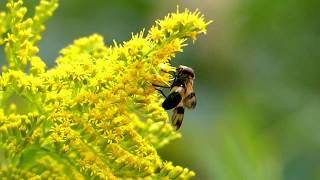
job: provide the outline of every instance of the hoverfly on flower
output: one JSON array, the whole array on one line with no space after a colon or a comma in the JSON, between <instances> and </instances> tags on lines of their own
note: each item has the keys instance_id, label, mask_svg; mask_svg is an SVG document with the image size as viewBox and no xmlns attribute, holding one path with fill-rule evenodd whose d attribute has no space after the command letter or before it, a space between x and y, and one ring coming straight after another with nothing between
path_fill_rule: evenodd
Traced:
<instances>
[{"instance_id":1,"label":"hoverfly on flower","mask_svg":"<svg viewBox=\"0 0 320 180\"><path fill-rule=\"evenodd\" d=\"M193 69L189 67L181 65L177 68L174 78L170 87L170 93L167 97L161 90L157 89L165 96L165 99L163 103L162 102L162 107L166 110L174 109L173 110L173 112L171 120L172 126L177 130L179 129L182 123L184 116L184 110L185 108L190 109L194 109L196 105L196 98L195 93L193 90L193 80L195 79L195 75ZM162 86L161 86L153 85L159 87L164 87Z\"/></svg>"}]
</instances>

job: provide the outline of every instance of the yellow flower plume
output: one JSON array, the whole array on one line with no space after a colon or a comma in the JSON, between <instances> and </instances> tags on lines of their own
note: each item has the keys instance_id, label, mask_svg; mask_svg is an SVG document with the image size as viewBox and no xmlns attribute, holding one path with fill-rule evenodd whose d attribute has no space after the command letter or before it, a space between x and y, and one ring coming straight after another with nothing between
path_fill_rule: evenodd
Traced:
<instances>
[{"instance_id":1,"label":"yellow flower plume","mask_svg":"<svg viewBox=\"0 0 320 180\"><path fill-rule=\"evenodd\" d=\"M155 89L152 84L163 85L169 85L173 77L168 72L176 70L169 63L177 52L181 52L188 38L195 40L198 34L205 33L208 23L198 11L192 12L188 10L181 12L171 13L162 20L157 20L147 33L143 31L132 36L131 40L106 46L102 36L96 34L76 40L69 46L61 50L54 68L47 70L44 62L37 54L39 48L35 45L41 38L41 33L45 29L44 22L51 16L58 5L57 0L40 0L33 17L25 17L27 10L22 0L8 0L6 12L0 12L0 45L3 45L8 67L4 66L0 79L0 153L5 159L0 165L0 177L38 179L44 178L81 179L93 178L102 179L133 178L166 179L188 179L196 174L192 171L162 160L156 150L175 139L182 137L169 125L163 123L168 121L168 115L161 105L163 98Z\"/></svg>"}]
</instances>

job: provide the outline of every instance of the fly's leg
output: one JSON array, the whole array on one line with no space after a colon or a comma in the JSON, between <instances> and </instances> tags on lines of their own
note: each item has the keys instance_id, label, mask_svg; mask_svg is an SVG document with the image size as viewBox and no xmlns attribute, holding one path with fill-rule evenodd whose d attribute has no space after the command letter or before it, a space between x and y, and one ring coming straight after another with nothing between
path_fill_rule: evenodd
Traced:
<instances>
[{"instance_id":1,"label":"fly's leg","mask_svg":"<svg viewBox=\"0 0 320 180\"><path fill-rule=\"evenodd\" d=\"M155 88L156 90L160 92L163 96L165 99L166 97L166 96L162 90Z\"/></svg>"}]
</instances>

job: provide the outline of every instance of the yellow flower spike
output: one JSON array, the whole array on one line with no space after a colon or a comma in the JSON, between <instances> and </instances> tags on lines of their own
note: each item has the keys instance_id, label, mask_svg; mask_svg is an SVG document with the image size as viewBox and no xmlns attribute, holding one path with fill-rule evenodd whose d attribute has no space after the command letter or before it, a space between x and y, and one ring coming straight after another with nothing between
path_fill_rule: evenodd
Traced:
<instances>
[{"instance_id":1,"label":"yellow flower spike","mask_svg":"<svg viewBox=\"0 0 320 180\"><path fill-rule=\"evenodd\" d=\"M165 36L163 32L161 31L160 30L158 27L154 27L153 25L149 31L149 38L154 41L154 42L159 43L162 38L163 40L164 35Z\"/></svg>"},{"instance_id":2,"label":"yellow flower spike","mask_svg":"<svg viewBox=\"0 0 320 180\"><path fill-rule=\"evenodd\" d=\"M7 22L3 24L5 29L7 25L12 27L9 27L6 36L8 37L4 40L5 44L5 52L7 59L7 61L11 68L24 71L31 58L39 51L35 45L36 41L41 40L40 31L44 28L43 24L54 10L57 6L56 0L46 1L42 0L41 2L48 2L46 3L39 3L45 5L43 11L35 11L35 17L25 19L25 15L27 11L27 8L23 6L23 1L17 1L9 0L7 4L7 9L8 13L4 14L8 17L4 18ZM0 36L1 38L1 33L6 31L6 29L0 31ZM45 15L42 13L45 12ZM1 22L1 15L0 20ZM18 56L15 55L18 54Z\"/></svg>"},{"instance_id":3,"label":"yellow flower spike","mask_svg":"<svg viewBox=\"0 0 320 180\"><path fill-rule=\"evenodd\" d=\"M16 13L16 18L19 19L23 19L23 18L27 11L27 8L23 7L19 9Z\"/></svg>"},{"instance_id":4,"label":"yellow flower spike","mask_svg":"<svg viewBox=\"0 0 320 180\"><path fill-rule=\"evenodd\" d=\"M162 70L161 71L168 73L177 71L175 69L175 68L166 63L159 63L158 67Z\"/></svg>"},{"instance_id":5,"label":"yellow flower spike","mask_svg":"<svg viewBox=\"0 0 320 180\"><path fill-rule=\"evenodd\" d=\"M26 9L23 5L23 1L8 0L6 12L0 14L0 44L3 42L8 65L7 69L2 72L0 79L0 100L2 105L0 109L0 144L5 150L7 162L15 162L12 167L30 167L27 163L33 163L32 169L28 168L22 172L29 172L39 178L83 179L88 177L96 179L136 178L163 179L168 178L187 179L194 176L193 172L179 166L175 167L170 163L165 163L157 153L157 149L182 136L168 124L164 124L169 120L167 113L161 106L163 99L152 84L164 85L169 86L173 78L170 72L175 72L175 68L170 65L170 61L178 52L182 52L186 42L186 38L196 39L197 35L205 33L208 23L203 20L203 16L198 11L192 12L188 11L171 13L162 20L157 20L145 36L144 30L137 34L132 35L131 39L121 44L115 43L107 48L102 36L96 34L76 40L69 46L61 50L55 67L46 71L46 64L36 55L39 50L35 43L41 39L41 32L45 30L44 22L49 18L57 7L57 0L41 0L33 17L26 17ZM22 112L18 114L20 104L10 110L8 101L13 95L23 99L23 106L28 107L28 112ZM36 158L27 162L20 161L21 157L27 156L32 153ZM44 164L45 160L51 164ZM7 173L4 177L9 177Z\"/></svg>"},{"instance_id":6,"label":"yellow flower spike","mask_svg":"<svg viewBox=\"0 0 320 180\"><path fill-rule=\"evenodd\" d=\"M38 74L44 73L45 71L46 64L42 61L40 57L32 57L31 61L30 62L30 72L35 75Z\"/></svg>"}]
</instances>

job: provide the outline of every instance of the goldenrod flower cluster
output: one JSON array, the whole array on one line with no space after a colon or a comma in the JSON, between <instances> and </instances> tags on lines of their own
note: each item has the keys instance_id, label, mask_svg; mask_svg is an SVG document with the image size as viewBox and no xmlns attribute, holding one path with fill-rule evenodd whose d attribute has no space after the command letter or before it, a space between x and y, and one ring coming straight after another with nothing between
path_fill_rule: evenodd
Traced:
<instances>
[{"instance_id":1,"label":"goldenrod flower cluster","mask_svg":"<svg viewBox=\"0 0 320 180\"><path fill-rule=\"evenodd\" d=\"M97 34L75 40L73 44L61 50L60 55L56 61L56 66L51 69L46 69L46 64L37 54L39 50L36 44L41 38L41 32L45 29L44 22L51 16L58 5L57 0L41 0L32 17L25 17L27 10L22 0L8 0L5 11L0 12L0 43L4 48L7 65L2 67L0 83L0 177L11 179L21 178L26 179L86 179L90 178L97 179L137 178L156 179L185 179L195 176L194 172L161 159L156 150L173 140L181 136L170 125L163 123L169 120L166 111L160 106L163 99L151 84L168 85L173 78L168 72L176 70L169 63L177 52L181 52L187 38L195 40L198 34L205 33L207 24L199 12L191 12L187 10L170 14L163 20L157 20L155 25L146 33L143 31L132 36L130 41L105 46L103 37Z\"/></svg>"}]
</instances>

